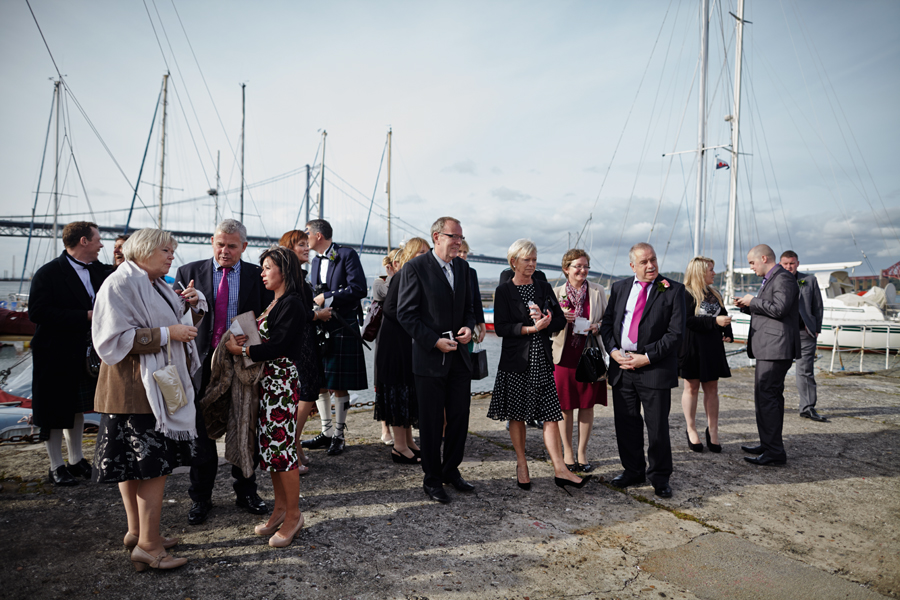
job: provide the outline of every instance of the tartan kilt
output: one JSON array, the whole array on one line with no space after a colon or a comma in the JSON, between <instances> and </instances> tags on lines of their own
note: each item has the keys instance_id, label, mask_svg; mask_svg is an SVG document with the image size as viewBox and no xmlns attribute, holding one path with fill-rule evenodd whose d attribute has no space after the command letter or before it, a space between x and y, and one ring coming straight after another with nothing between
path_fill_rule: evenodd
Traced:
<instances>
[{"instance_id":1,"label":"tartan kilt","mask_svg":"<svg viewBox=\"0 0 900 600\"><path fill-rule=\"evenodd\" d=\"M364 390L368 388L364 353L364 349L359 339L343 327L330 332L333 345L331 353L322 357L324 372L323 388L335 390Z\"/></svg>"}]
</instances>

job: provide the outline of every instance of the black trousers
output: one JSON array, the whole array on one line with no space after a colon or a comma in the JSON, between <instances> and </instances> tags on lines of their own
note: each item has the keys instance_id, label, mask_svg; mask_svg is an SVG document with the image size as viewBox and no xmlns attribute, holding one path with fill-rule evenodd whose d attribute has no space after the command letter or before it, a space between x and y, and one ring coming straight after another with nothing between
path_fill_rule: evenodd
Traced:
<instances>
[{"instance_id":1,"label":"black trousers","mask_svg":"<svg viewBox=\"0 0 900 600\"><path fill-rule=\"evenodd\" d=\"M189 496L193 502L207 501L211 500L218 466L218 458L215 440L208 437L201 407L197 406L197 431L198 437L192 442L200 447L195 454L205 456L209 459L191 466ZM234 478L233 488L237 496L241 497L247 494L256 493L257 488L255 471L248 479L244 477L240 467L233 465L231 471ZM201 385L199 390L195 395L196 403L202 398L211 377L211 367L212 351L210 351L202 365ZM259 451L257 447L257 454L254 459L256 465L259 461Z\"/></svg>"},{"instance_id":2,"label":"black trousers","mask_svg":"<svg viewBox=\"0 0 900 600\"><path fill-rule=\"evenodd\" d=\"M671 389L658 389L650 388L642 384L640 375L623 370L618 383L612 387L613 394L614 419L617 442L621 463L626 473L633 476L646 476L655 487L661 487L668 483L673 469L673 464L669 432L668 420L671 404ZM644 456L644 427L646 423L649 444L646 463ZM640 413L643 407L643 419Z\"/></svg>"},{"instance_id":3,"label":"black trousers","mask_svg":"<svg viewBox=\"0 0 900 600\"><path fill-rule=\"evenodd\" d=\"M416 393L418 397L421 463L424 474L424 484L434 488L453 481L460 477L459 466L463 460L468 428L471 396L471 372L457 351L445 355L452 361L449 375L442 377L431 377L415 376ZM441 442L445 413L447 421L442 457Z\"/></svg>"},{"instance_id":4,"label":"black trousers","mask_svg":"<svg viewBox=\"0 0 900 600\"><path fill-rule=\"evenodd\" d=\"M782 360L756 360L754 398L756 418L760 441L766 455L778 460L786 460L786 453L784 448L782 436L784 416L784 397L785 377L792 364L791 358Z\"/></svg>"}]
</instances>

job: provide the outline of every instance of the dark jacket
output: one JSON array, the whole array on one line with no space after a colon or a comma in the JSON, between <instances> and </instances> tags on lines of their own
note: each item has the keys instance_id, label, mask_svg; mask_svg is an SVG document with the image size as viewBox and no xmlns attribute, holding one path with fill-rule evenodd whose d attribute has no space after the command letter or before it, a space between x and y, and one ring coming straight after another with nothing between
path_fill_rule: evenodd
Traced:
<instances>
[{"instance_id":1,"label":"dark jacket","mask_svg":"<svg viewBox=\"0 0 900 600\"><path fill-rule=\"evenodd\" d=\"M552 315L549 327L535 334L522 335L521 330L523 325L531 326L534 322L516 286L511 279L496 288L494 306L494 323L495 333L502 338L502 347L498 370L521 373L528 369L530 347L533 339L539 340L549 363L553 365L551 334L562 330L566 325L566 320L552 287L545 281L533 280L535 291L535 302L544 314L548 309Z\"/></svg>"},{"instance_id":2,"label":"dark jacket","mask_svg":"<svg viewBox=\"0 0 900 600\"><path fill-rule=\"evenodd\" d=\"M37 327L31 343L33 354L33 416L35 425L52 429L66 429L74 426L73 399L85 385L91 387L88 392L92 396L96 380L88 376L86 369L86 354L91 328L87 313L93 308L92 301L82 282L68 260L64 251L60 256L41 267L35 274L31 282L28 317ZM111 271L108 265L96 262L88 268L95 294Z\"/></svg>"},{"instance_id":3,"label":"dark jacket","mask_svg":"<svg viewBox=\"0 0 900 600\"><path fill-rule=\"evenodd\" d=\"M645 386L654 389L665 389L678 387L678 356L685 327L685 309L684 286L677 282L658 276L651 286L639 326L636 354L646 354L651 363L634 372ZM611 354L616 348L621 350L622 327L625 316L625 310L635 278L631 277L614 283L611 287L609 302L601 323L600 333L606 348ZM614 386L620 382L621 370L617 362L611 358L607 380Z\"/></svg>"},{"instance_id":4,"label":"dark jacket","mask_svg":"<svg viewBox=\"0 0 900 600\"><path fill-rule=\"evenodd\" d=\"M331 260L326 257L317 256L311 261L310 270L310 279L313 289L321 290L320 285L324 283L326 287L324 294L325 299L333 298L331 307L350 323L355 319L361 325L364 317L360 301L367 296L367 281L358 254L352 249L333 244L332 248L336 253L336 260ZM320 278L320 264L323 259L329 261L326 274L326 281L322 282Z\"/></svg>"},{"instance_id":5,"label":"dark jacket","mask_svg":"<svg viewBox=\"0 0 900 600\"><path fill-rule=\"evenodd\" d=\"M796 359L801 357L801 350L799 328L799 289L796 278L788 271L776 263L766 284L751 301L749 308L742 308L741 312L751 315L750 327L747 341L748 357L763 360L777 360Z\"/></svg>"},{"instance_id":6,"label":"dark jacket","mask_svg":"<svg viewBox=\"0 0 900 600\"><path fill-rule=\"evenodd\" d=\"M810 273L802 273L798 272L796 276L799 287L799 313L806 329L809 335L815 337L821 332L824 313L824 308L822 294L816 276Z\"/></svg>"},{"instance_id":7,"label":"dark jacket","mask_svg":"<svg viewBox=\"0 0 900 600\"><path fill-rule=\"evenodd\" d=\"M484 311L479 286L477 274L476 270L470 267L469 271L470 277L469 293L473 308L474 319L476 324L484 324L485 320Z\"/></svg>"},{"instance_id":8,"label":"dark jacket","mask_svg":"<svg viewBox=\"0 0 900 600\"><path fill-rule=\"evenodd\" d=\"M307 309L300 293L293 293L282 297L274 306L267 317L269 340L261 344L249 346L247 352L251 359L255 362L266 361L284 357L296 362L303 360L303 354L306 350L304 342L304 331L312 320L312 311Z\"/></svg>"}]
</instances>

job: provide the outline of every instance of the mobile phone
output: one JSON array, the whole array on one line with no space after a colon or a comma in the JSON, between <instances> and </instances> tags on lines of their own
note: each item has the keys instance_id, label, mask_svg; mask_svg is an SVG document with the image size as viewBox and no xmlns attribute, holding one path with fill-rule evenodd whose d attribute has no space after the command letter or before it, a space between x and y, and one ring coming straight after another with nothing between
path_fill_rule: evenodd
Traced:
<instances>
[{"instance_id":1,"label":"mobile phone","mask_svg":"<svg viewBox=\"0 0 900 600\"><path fill-rule=\"evenodd\" d=\"M454 335L452 331L447 331L440 334L440 338L447 339L453 341L454 339Z\"/></svg>"}]
</instances>

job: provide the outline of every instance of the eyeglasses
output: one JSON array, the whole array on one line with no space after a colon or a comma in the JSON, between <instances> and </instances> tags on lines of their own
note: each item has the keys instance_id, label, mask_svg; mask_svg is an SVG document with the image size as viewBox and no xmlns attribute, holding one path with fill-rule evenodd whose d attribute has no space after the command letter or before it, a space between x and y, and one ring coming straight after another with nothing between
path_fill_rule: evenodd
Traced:
<instances>
[{"instance_id":1,"label":"eyeglasses","mask_svg":"<svg viewBox=\"0 0 900 600\"><path fill-rule=\"evenodd\" d=\"M442 235L461 242L461 241L465 241L465 237L461 235L451 234L440 232L440 235Z\"/></svg>"}]
</instances>

